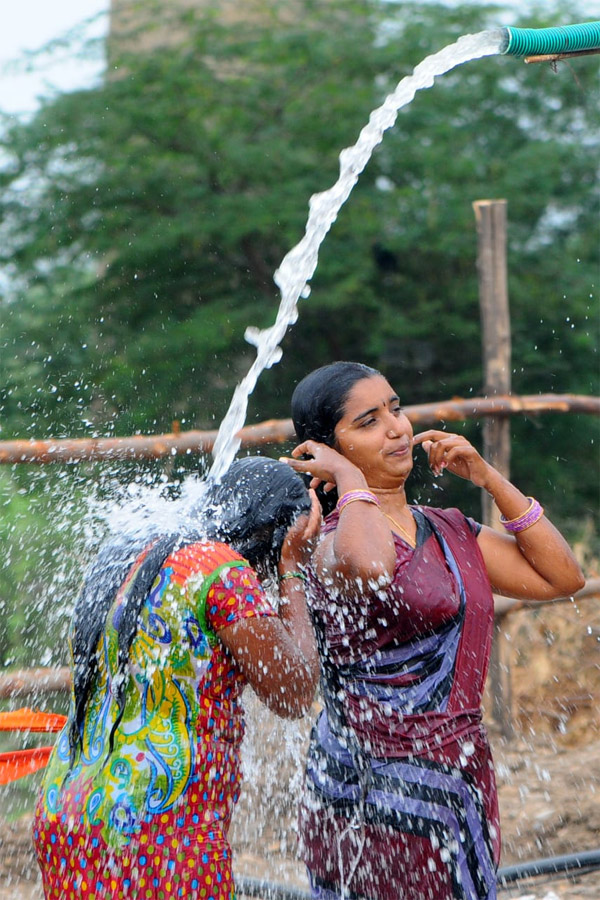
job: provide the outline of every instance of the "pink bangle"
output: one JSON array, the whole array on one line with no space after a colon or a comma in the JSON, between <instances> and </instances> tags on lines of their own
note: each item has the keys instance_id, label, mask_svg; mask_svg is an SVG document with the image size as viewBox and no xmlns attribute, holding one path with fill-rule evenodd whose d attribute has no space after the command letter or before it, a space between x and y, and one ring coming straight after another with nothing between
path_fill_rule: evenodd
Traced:
<instances>
[{"instance_id":1,"label":"pink bangle","mask_svg":"<svg viewBox=\"0 0 600 900\"><path fill-rule=\"evenodd\" d=\"M515 534L523 531L529 528L537 522L544 514L544 509L536 499L532 497L528 497L530 504L528 508L519 516L511 520L507 520L504 516L500 515L500 520L505 529L509 532Z\"/></svg>"},{"instance_id":2,"label":"pink bangle","mask_svg":"<svg viewBox=\"0 0 600 900\"><path fill-rule=\"evenodd\" d=\"M336 507L339 514L349 504L356 501L361 501L373 504L379 507L380 506L380 502L376 495L367 490L361 489L355 489L344 493L338 500Z\"/></svg>"}]
</instances>

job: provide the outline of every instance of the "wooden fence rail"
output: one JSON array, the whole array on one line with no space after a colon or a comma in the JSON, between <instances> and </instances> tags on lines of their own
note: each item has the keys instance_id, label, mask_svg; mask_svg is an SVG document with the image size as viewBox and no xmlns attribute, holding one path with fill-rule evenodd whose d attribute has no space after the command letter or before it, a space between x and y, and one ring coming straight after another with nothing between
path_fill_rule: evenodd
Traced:
<instances>
[{"instance_id":1,"label":"wooden fence rail","mask_svg":"<svg viewBox=\"0 0 600 900\"><path fill-rule=\"evenodd\" d=\"M71 463L90 461L156 459L185 454L211 452L217 436L217 430L179 432L175 430L170 434L108 438L77 439L23 440L0 441L0 464L28 463L32 464ZM488 398L479 397L408 406L404 409L413 425L426 426L441 422L452 422L484 417L517 414L535 415L548 412L600 414L600 398L592 396L550 393L529 396L501 395ZM239 433L243 447L255 447L270 444L279 444L295 440L291 419L265 421L256 425L244 427Z\"/></svg>"}]
</instances>

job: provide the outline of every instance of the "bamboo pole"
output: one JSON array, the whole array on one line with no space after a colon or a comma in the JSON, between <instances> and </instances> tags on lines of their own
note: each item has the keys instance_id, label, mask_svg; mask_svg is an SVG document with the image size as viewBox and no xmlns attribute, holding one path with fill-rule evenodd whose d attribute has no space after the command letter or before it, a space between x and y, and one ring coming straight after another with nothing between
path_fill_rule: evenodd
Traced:
<instances>
[{"instance_id":1,"label":"bamboo pole","mask_svg":"<svg viewBox=\"0 0 600 900\"><path fill-rule=\"evenodd\" d=\"M478 270L484 380L484 392L487 397L511 394L511 340L507 277L506 248L506 200L480 200L473 204L477 228L478 246L477 266ZM503 736L509 740L514 738L511 688L510 663L502 627L503 617L496 615L495 620L494 637L490 660L490 682L492 698L492 716L499 726ZM483 423L483 457L506 478L510 478L510 423L506 416L489 415ZM488 492L482 492L483 522L490 527L501 530L498 510Z\"/></svg>"},{"instance_id":2,"label":"bamboo pole","mask_svg":"<svg viewBox=\"0 0 600 900\"><path fill-rule=\"evenodd\" d=\"M158 459L172 456L208 453L212 450L217 434L217 430L179 432L175 427L172 433L157 435L140 435L125 437L82 439L12 440L0 441L0 464L30 463L37 464ZM549 412L600 415L600 398L585 395L547 394L519 396L498 395L465 399L461 398L406 407L406 413L413 424L420 426L482 418L487 416L536 415ZM295 440L291 419L271 419L240 430L239 434L244 448L281 444Z\"/></svg>"}]
</instances>

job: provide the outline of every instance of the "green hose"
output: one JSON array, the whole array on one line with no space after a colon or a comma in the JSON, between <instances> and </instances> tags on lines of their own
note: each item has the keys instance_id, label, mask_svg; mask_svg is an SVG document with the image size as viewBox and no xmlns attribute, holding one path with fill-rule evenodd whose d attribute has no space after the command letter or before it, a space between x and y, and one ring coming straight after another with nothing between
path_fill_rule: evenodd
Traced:
<instances>
[{"instance_id":1,"label":"green hose","mask_svg":"<svg viewBox=\"0 0 600 900\"><path fill-rule=\"evenodd\" d=\"M588 23L537 29L507 27L503 29L505 33L501 53L518 57L540 55L565 54L600 49L600 21Z\"/></svg>"}]
</instances>

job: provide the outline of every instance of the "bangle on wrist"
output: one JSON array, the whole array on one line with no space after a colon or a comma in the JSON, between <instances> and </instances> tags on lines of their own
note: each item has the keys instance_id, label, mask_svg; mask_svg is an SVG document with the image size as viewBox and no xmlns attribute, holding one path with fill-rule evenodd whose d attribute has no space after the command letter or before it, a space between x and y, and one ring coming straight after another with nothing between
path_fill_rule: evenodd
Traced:
<instances>
[{"instance_id":1,"label":"bangle on wrist","mask_svg":"<svg viewBox=\"0 0 600 900\"><path fill-rule=\"evenodd\" d=\"M506 530L511 533L516 534L526 530L536 523L544 514L544 510L540 503L533 497L526 497L530 502L528 507L522 514L515 518L508 520L501 514L500 519L501 523Z\"/></svg>"},{"instance_id":2,"label":"bangle on wrist","mask_svg":"<svg viewBox=\"0 0 600 900\"><path fill-rule=\"evenodd\" d=\"M360 501L370 503L380 507L380 502L376 495L370 491L365 489L354 489L343 494L338 500L336 507L339 514L346 506L353 502Z\"/></svg>"},{"instance_id":3,"label":"bangle on wrist","mask_svg":"<svg viewBox=\"0 0 600 900\"><path fill-rule=\"evenodd\" d=\"M281 582L288 579L298 579L305 583L306 583L307 579L306 575L300 571L289 571L279 576L279 581Z\"/></svg>"}]
</instances>

